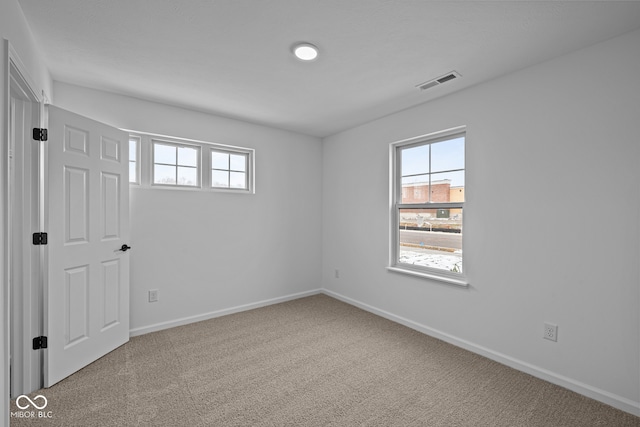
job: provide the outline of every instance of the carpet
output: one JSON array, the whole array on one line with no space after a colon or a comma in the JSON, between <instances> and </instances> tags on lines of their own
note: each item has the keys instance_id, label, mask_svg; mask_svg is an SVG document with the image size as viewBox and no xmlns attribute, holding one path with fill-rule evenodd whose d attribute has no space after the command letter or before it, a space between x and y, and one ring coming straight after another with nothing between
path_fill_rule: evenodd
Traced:
<instances>
[{"instance_id":1,"label":"carpet","mask_svg":"<svg viewBox=\"0 0 640 427\"><path fill-rule=\"evenodd\" d=\"M640 418L423 334L324 295L309 297L139 336L50 388L31 393L31 397L44 394L48 401L44 418L11 418L11 426L401 426L594 426L639 427ZM11 412L20 411L12 400Z\"/></svg>"}]
</instances>

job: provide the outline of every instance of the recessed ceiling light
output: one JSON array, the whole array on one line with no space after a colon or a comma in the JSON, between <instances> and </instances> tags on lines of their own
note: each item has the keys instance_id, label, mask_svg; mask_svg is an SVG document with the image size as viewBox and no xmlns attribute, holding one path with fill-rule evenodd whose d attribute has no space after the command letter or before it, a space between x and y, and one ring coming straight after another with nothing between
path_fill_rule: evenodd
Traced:
<instances>
[{"instance_id":1,"label":"recessed ceiling light","mask_svg":"<svg viewBox=\"0 0 640 427\"><path fill-rule=\"evenodd\" d=\"M293 46L293 51L294 55L299 59L303 61L312 61L316 59L318 55L318 48L310 43L299 43Z\"/></svg>"}]
</instances>

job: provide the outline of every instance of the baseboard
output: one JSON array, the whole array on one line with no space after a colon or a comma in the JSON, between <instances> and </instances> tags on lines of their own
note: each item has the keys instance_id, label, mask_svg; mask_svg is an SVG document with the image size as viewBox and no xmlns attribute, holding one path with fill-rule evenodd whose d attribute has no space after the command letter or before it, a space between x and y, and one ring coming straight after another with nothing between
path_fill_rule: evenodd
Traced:
<instances>
[{"instance_id":1,"label":"baseboard","mask_svg":"<svg viewBox=\"0 0 640 427\"><path fill-rule=\"evenodd\" d=\"M434 329L386 311L326 289L321 289L322 293L382 317L469 351L483 356L502 364L578 393L634 415L640 416L640 402L635 402L631 400L580 382L492 350Z\"/></svg>"},{"instance_id":2,"label":"baseboard","mask_svg":"<svg viewBox=\"0 0 640 427\"><path fill-rule=\"evenodd\" d=\"M130 336L132 337L171 328L227 315L240 312L254 309L309 296L321 293L321 289L312 290L288 295L280 297L254 302L233 307L181 318L136 328L130 330Z\"/></svg>"}]
</instances>

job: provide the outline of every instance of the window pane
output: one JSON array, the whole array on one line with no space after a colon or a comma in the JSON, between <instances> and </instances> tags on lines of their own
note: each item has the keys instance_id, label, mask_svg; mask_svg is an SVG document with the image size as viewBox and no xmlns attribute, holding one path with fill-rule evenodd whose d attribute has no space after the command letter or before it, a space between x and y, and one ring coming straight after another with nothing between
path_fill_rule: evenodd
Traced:
<instances>
[{"instance_id":1,"label":"window pane","mask_svg":"<svg viewBox=\"0 0 640 427\"><path fill-rule=\"evenodd\" d=\"M130 139L129 142L129 161L136 161L137 159L137 140L135 139Z\"/></svg>"},{"instance_id":2,"label":"window pane","mask_svg":"<svg viewBox=\"0 0 640 427\"><path fill-rule=\"evenodd\" d=\"M212 168L216 169L229 170L229 153L223 153L215 151L211 151L211 156Z\"/></svg>"},{"instance_id":3,"label":"window pane","mask_svg":"<svg viewBox=\"0 0 640 427\"><path fill-rule=\"evenodd\" d=\"M464 191L460 192L460 189L464 190L464 171L458 171L456 172L437 173L431 175L431 202L437 203L441 202L464 201L464 199L460 200L452 199L452 194L464 195Z\"/></svg>"},{"instance_id":4,"label":"window pane","mask_svg":"<svg viewBox=\"0 0 640 427\"><path fill-rule=\"evenodd\" d=\"M245 155L241 155L231 154L230 157L230 170L241 172L245 172L246 170L246 160L247 156Z\"/></svg>"},{"instance_id":5,"label":"window pane","mask_svg":"<svg viewBox=\"0 0 640 427\"><path fill-rule=\"evenodd\" d=\"M187 167L177 167L178 177L178 185L198 186L197 172L197 168Z\"/></svg>"},{"instance_id":6,"label":"window pane","mask_svg":"<svg viewBox=\"0 0 640 427\"><path fill-rule=\"evenodd\" d=\"M402 203L425 203L429 201L429 175L422 175L420 180L409 180L409 183L405 183L403 178L402 191Z\"/></svg>"},{"instance_id":7,"label":"window pane","mask_svg":"<svg viewBox=\"0 0 640 427\"><path fill-rule=\"evenodd\" d=\"M458 138L431 144L431 172L445 171L447 170L464 169L464 159L465 137L456 137Z\"/></svg>"},{"instance_id":8,"label":"window pane","mask_svg":"<svg viewBox=\"0 0 640 427\"><path fill-rule=\"evenodd\" d=\"M196 148L186 147L177 147L178 155L178 165L183 166L190 166L194 167L197 166L198 151Z\"/></svg>"},{"instance_id":9,"label":"window pane","mask_svg":"<svg viewBox=\"0 0 640 427\"><path fill-rule=\"evenodd\" d=\"M462 273L462 208L454 209L399 209L399 234L398 263L429 267L458 273Z\"/></svg>"},{"instance_id":10,"label":"window pane","mask_svg":"<svg viewBox=\"0 0 640 427\"><path fill-rule=\"evenodd\" d=\"M129 162L129 182L133 182L133 183L137 182L136 169L136 163L134 162Z\"/></svg>"},{"instance_id":11,"label":"window pane","mask_svg":"<svg viewBox=\"0 0 640 427\"><path fill-rule=\"evenodd\" d=\"M402 149L401 154L402 155L401 159L402 165L401 176L403 176L429 173L429 144L415 147Z\"/></svg>"},{"instance_id":12,"label":"window pane","mask_svg":"<svg viewBox=\"0 0 640 427\"><path fill-rule=\"evenodd\" d=\"M176 184L176 167L172 166L160 165L154 165L154 184Z\"/></svg>"},{"instance_id":13,"label":"window pane","mask_svg":"<svg viewBox=\"0 0 640 427\"><path fill-rule=\"evenodd\" d=\"M242 188L242 189L246 188L246 174L243 172L230 172L230 187L233 188Z\"/></svg>"},{"instance_id":14,"label":"window pane","mask_svg":"<svg viewBox=\"0 0 640 427\"><path fill-rule=\"evenodd\" d=\"M225 171L221 171L213 170L212 173L212 186L215 187L221 187L228 188L229 186L229 173Z\"/></svg>"},{"instance_id":15,"label":"window pane","mask_svg":"<svg viewBox=\"0 0 640 427\"><path fill-rule=\"evenodd\" d=\"M429 174L422 174L420 175L414 175L406 177L402 177L402 183L403 185L413 183L429 183Z\"/></svg>"},{"instance_id":16,"label":"window pane","mask_svg":"<svg viewBox=\"0 0 640 427\"><path fill-rule=\"evenodd\" d=\"M158 163L171 164L176 165L176 147L174 146L154 143L154 163Z\"/></svg>"}]
</instances>

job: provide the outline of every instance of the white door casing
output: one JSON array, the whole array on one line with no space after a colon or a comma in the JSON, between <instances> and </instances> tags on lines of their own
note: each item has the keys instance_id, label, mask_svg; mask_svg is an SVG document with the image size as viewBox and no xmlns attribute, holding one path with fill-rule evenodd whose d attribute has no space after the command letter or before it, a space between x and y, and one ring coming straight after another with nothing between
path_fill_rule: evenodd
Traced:
<instances>
[{"instance_id":1,"label":"white door casing","mask_svg":"<svg viewBox=\"0 0 640 427\"><path fill-rule=\"evenodd\" d=\"M10 118L10 166L11 177L10 196L10 242L11 323L11 398L28 393L41 387L41 355L31 349L31 339L41 334L41 283L39 275L40 261L39 263L40 250L38 246L32 245L30 237L32 232L39 229L39 196L38 192L39 164L39 142L31 139L31 129L39 126L39 105L31 101L12 86L11 91Z\"/></svg>"},{"instance_id":2,"label":"white door casing","mask_svg":"<svg viewBox=\"0 0 640 427\"><path fill-rule=\"evenodd\" d=\"M46 144L48 160L47 205L48 261L45 314L48 347L45 351L44 386L49 387L128 341L129 337L129 252L121 250L129 241L128 133L53 106L48 106L49 137Z\"/></svg>"}]
</instances>

